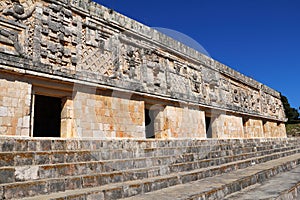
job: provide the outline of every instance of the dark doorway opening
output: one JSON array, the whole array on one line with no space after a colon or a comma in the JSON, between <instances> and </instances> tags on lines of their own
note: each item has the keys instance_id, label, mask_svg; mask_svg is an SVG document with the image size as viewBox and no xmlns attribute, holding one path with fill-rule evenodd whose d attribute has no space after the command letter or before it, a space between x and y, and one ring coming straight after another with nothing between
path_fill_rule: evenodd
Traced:
<instances>
[{"instance_id":1,"label":"dark doorway opening","mask_svg":"<svg viewBox=\"0 0 300 200\"><path fill-rule=\"evenodd\" d=\"M249 119L250 118L242 117L242 122L244 127L246 127L247 123Z\"/></svg>"},{"instance_id":2,"label":"dark doorway opening","mask_svg":"<svg viewBox=\"0 0 300 200\"><path fill-rule=\"evenodd\" d=\"M155 119L154 110L145 109L145 122L146 134L146 138L155 138L154 121Z\"/></svg>"},{"instance_id":3,"label":"dark doorway opening","mask_svg":"<svg viewBox=\"0 0 300 200\"><path fill-rule=\"evenodd\" d=\"M39 95L35 95L34 114L34 120L33 137L60 137L61 111L61 99L59 98L44 96Z\"/></svg>"},{"instance_id":4,"label":"dark doorway opening","mask_svg":"<svg viewBox=\"0 0 300 200\"><path fill-rule=\"evenodd\" d=\"M205 118L206 130L206 134L207 138L212 138L212 132L211 121L211 117L206 116Z\"/></svg>"}]
</instances>

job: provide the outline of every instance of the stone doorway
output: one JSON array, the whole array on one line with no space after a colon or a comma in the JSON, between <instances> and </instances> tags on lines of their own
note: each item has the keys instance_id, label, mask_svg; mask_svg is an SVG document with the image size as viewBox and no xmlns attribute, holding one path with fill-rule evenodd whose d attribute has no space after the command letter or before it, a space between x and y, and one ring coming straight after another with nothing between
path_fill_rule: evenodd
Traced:
<instances>
[{"instance_id":1,"label":"stone doorway","mask_svg":"<svg viewBox=\"0 0 300 200\"><path fill-rule=\"evenodd\" d=\"M154 110L145 109L145 124L146 134L146 138L155 138L155 126L154 128L155 115Z\"/></svg>"},{"instance_id":2,"label":"stone doorway","mask_svg":"<svg viewBox=\"0 0 300 200\"><path fill-rule=\"evenodd\" d=\"M206 115L205 118L206 133L206 138L212 138L212 129L211 124L212 126L211 122L212 124L211 116Z\"/></svg>"},{"instance_id":3,"label":"stone doorway","mask_svg":"<svg viewBox=\"0 0 300 200\"><path fill-rule=\"evenodd\" d=\"M34 108L33 133L33 137L60 137L61 121L61 104L62 102L60 98L39 95L35 95Z\"/></svg>"}]
</instances>

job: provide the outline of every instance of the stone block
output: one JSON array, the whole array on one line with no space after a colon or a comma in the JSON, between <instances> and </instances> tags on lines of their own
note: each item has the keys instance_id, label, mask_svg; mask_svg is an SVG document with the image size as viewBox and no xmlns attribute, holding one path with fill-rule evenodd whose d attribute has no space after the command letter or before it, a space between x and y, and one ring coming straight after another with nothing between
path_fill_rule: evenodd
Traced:
<instances>
[{"instance_id":1,"label":"stone block","mask_svg":"<svg viewBox=\"0 0 300 200\"><path fill-rule=\"evenodd\" d=\"M16 139L15 142L14 147L14 151L20 152L24 152L28 151L28 141L26 140L20 140Z\"/></svg>"},{"instance_id":2,"label":"stone block","mask_svg":"<svg viewBox=\"0 0 300 200\"><path fill-rule=\"evenodd\" d=\"M39 143L39 148L38 146L39 149L37 150L42 151L51 151L51 149L52 141L50 140L40 140Z\"/></svg>"},{"instance_id":3,"label":"stone block","mask_svg":"<svg viewBox=\"0 0 300 200\"><path fill-rule=\"evenodd\" d=\"M14 151L14 140L12 139L8 139L4 140L0 140L0 148L1 152L10 152Z\"/></svg>"},{"instance_id":4,"label":"stone block","mask_svg":"<svg viewBox=\"0 0 300 200\"><path fill-rule=\"evenodd\" d=\"M82 188L82 179L80 178L68 178L67 180L66 178L65 185L65 190L77 190L81 188Z\"/></svg>"},{"instance_id":5,"label":"stone block","mask_svg":"<svg viewBox=\"0 0 300 200\"><path fill-rule=\"evenodd\" d=\"M77 159L79 162L83 162L92 161L93 159L93 158L90 151L81 151L83 152L78 152L76 155Z\"/></svg>"},{"instance_id":6,"label":"stone block","mask_svg":"<svg viewBox=\"0 0 300 200\"><path fill-rule=\"evenodd\" d=\"M57 180L49 181L49 192L52 193L58 192L65 191L65 183L64 179L62 180Z\"/></svg>"},{"instance_id":7,"label":"stone block","mask_svg":"<svg viewBox=\"0 0 300 200\"><path fill-rule=\"evenodd\" d=\"M40 166L39 169L39 176L41 179L56 178L56 173L57 175L56 169L55 167L50 165L51 166Z\"/></svg>"},{"instance_id":8,"label":"stone block","mask_svg":"<svg viewBox=\"0 0 300 200\"><path fill-rule=\"evenodd\" d=\"M98 185L98 180L97 182L96 176L92 176L94 175L90 176L84 176L82 179L82 187L85 188L90 187L94 187Z\"/></svg>"},{"instance_id":9,"label":"stone block","mask_svg":"<svg viewBox=\"0 0 300 200\"><path fill-rule=\"evenodd\" d=\"M68 163L77 162L77 160L76 153L74 152L66 152L65 155L65 162Z\"/></svg>"},{"instance_id":10,"label":"stone block","mask_svg":"<svg viewBox=\"0 0 300 200\"><path fill-rule=\"evenodd\" d=\"M41 165L50 164L51 153L49 152L39 152L37 153L36 153L34 158L36 166L37 165Z\"/></svg>"},{"instance_id":11,"label":"stone block","mask_svg":"<svg viewBox=\"0 0 300 200\"><path fill-rule=\"evenodd\" d=\"M65 152L56 152L52 154L51 153L50 162L53 164L60 163L64 163L65 161Z\"/></svg>"},{"instance_id":12,"label":"stone block","mask_svg":"<svg viewBox=\"0 0 300 200\"><path fill-rule=\"evenodd\" d=\"M121 187L117 188L115 188L108 190L107 189L104 193L104 199L117 199L122 198L123 188Z\"/></svg>"},{"instance_id":13,"label":"stone block","mask_svg":"<svg viewBox=\"0 0 300 200\"><path fill-rule=\"evenodd\" d=\"M143 185L141 184L137 184L135 185L131 185L127 187L128 186L124 187L123 188L123 196L125 197L129 197L134 196L138 194L141 194L143 190Z\"/></svg>"},{"instance_id":14,"label":"stone block","mask_svg":"<svg viewBox=\"0 0 300 200\"><path fill-rule=\"evenodd\" d=\"M40 146L40 142L37 140L28 140L28 151L40 151L39 146Z\"/></svg>"},{"instance_id":15,"label":"stone block","mask_svg":"<svg viewBox=\"0 0 300 200\"><path fill-rule=\"evenodd\" d=\"M16 181L26 181L35 180L39 178L38 173L39 167L37 166L26 166L24 167L16 167L15 170L15 177Z\"/></svg>"},{"instance_id":16,"label":"stone block","mask_svg":"<svg viewBox=\"0 0 300 200\"><path fill-rule=\"evenodd\" d=\"M102 192L95 192L91 194L87 194L86 196L86 200L96 200L94 199L100 200L104 200L104 193Z\"/></svg>"},{"instance_id":17,"label":"stone block","mask_svg":"<svg viewBox=\"0 0 300 200\"><path fill-rule=\"evenodd\" d=\"M15 181L15 169L13 168L0 168L0 184L9 183L11 183Z\"/></svg>"},{"instance_id":18,"label":"stone block","mask_svg":"<svg viewBox=\"0 0 300 200\"><path fill-rule=\"evenodd\" d=\"M0 167L7 166L14 166L14 154L10 153L0 153Z\"/></svg>"},{"instance_id":19,"label":"stone block","mask_svg":"<svg viewBox=\"0 0 300 200\"><path fill-rule=\"evenodd\" d=\"M30 152L32 153L29 152L27 153L18 153L14 158L15 166L30 165L34 164L34 157L35 157L34 153Z\"/></svg>"}]
</instances>

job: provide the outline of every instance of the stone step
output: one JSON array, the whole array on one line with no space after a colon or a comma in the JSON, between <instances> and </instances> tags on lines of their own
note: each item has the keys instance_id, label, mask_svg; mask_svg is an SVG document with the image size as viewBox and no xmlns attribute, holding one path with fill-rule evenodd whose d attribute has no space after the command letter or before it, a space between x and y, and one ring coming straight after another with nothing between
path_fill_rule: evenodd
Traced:
<instances>
[{"instance_id":1,"label":"stone step","mask_svg":"<svg viewBox=\"0 0 300 200\"><path fill-rule=\"evenodd\" d=\"M227 195L234 193L250 186L264 182L269 179L281 173L291 170L296 167L299 168L300 160L300 154L296 154L291 156L271 161L257 165L245 169L241 169L229 173L223 174L193 182L186 184L178 185L164 189L153 192L126 198L123 200L150 200L155 199L172 200L176 199L177 200L216 199L225 199ZM257 199L263 199L259 196L255 197L250 200ZM245 200L242 195L236 199L241 199ZM273 191L278 188L272 188ZM284 179L281 181L285 181Z\"/></svg>"},{"instance_id":2,"label":"stone step","mask_svg":"<svg viewBox=\"0 0 300 200\"><path fill-rule=\"evenodd\" d=\"M81 139L68 139L54 138L50 139L40 138L24 138L4 137L0 137L0 152L8 152L19 151L23 152L30 151L42 151L46 152L54 150L87 150L91 151L105 149L110 149L108 150L117 149L122 150L131 149L135 149L139 150L149 148L174 147L172 148L182 147L205 146L229 145L234 147L239 146L260 146L264 144L285 144L298 143L298 139L243 139L236 139L218 140L214 139L208 140L194 140L190 139L184 140L120 140L95 140L91 139L87 140Z\"/></svg>"},{"instance_id":3,"label":"stone step","mask_svg":"<svg viewBox=\"0 0 300 200\"><path fill-rule=\"evenodd\" d=\"M300 194L295 193L293 194L294 189L298 189L296 188L300 186L300 166L298 166L293 169L287 172L278 174L270 179L262 182L260 182L248 188L246 188L238 192L232 194L225 197L226 200L239 200L241 199L246 200L259 199L263 200L280 199L297 199L295 198L300 199Z\"/></svg>"},{"instance_id":4,"label":"stone step","mask_svg":"<svg viewBox=\"0 0 300 200\"><path fill-rule=\"evenodd\" d=\"M212 177L204 177L200 180L183 184L180 180L182 173L180 173L176 176L172 175L125 182L89 188L84 188L66 191L53 194L48 194L25 198L21 198L24 200L38 200L49 199L53 200L70 199L94 199L105 200L127 198L126 200L146 200L161 199L165 200L184 199L222 199L229 194L241 190L241 189L265 180L281 172L286 171L291 169L300 163L300 154L298 153L293 155L259 164L250 167L216 175ZM206 170L214 171L213 166ZM12 191L4 190L7 192L12 195ZM15 195L19 196L24 195L23 193ZM6 196L12 198L13 196ZM15 191L19 191L17 188Z\"/></svg>"},{"instance_id":5,"label":"stone step","mask_svg":"<svg viewBox=\"0 0 300 200\"><path fill-rule=\"evenodd\" d=\"M5 198L18 198L23 197L24 194L17 191L30 191L32 192L25 195L26 196L34 196L42 194L58 192L59 191L63 191L71 187L73 183L76 187L74 188L81 188L94 187L107 184L108 186L116 183L125 184L129 181L137 181L135 187L136 192L140 191L142 187L146 184L148 188L148 192L157 190L158 189L189 182L194 181L224 173L230 172L239 169L248 167L253 165L253 159L248 159L230 163L217 166L209 167L190 171L168 174L164 170L153 177L144 176L138 177L136 175L127 171L121 172L109 173L90 174L86 171L85 174L89 174L81 177L62 177L59 179L45 179L34 181L28 181L10 184L4 184L0 185L3 189ZM254 159L258 163L263 163L275 159L279 159L283 156L287 156L300 151L299 149L291 151L277 153L260 157ZM36 188L40 188L37 191ZM120 192L120 189L116 190ZM142 184L137 184L139 182Z\"/></svg>"},{"instance_id":6,"label":"stone step","mask_svg":"<svg viewBox=\"0 0 300 200\"><path fill-rule=\"evenodd\" d=\"M300 199L300 182L296 183L298 184L295 184L290 188L282 192L281 193L277 199L278 200L285 200L289 199L287 200L296 199Z\"/></svg>"},{"instance_id":7,"label":"stone step","mask_svg":"<svg viewBox=\"0 0 300 200\"><path fill-rule=\"evenodd\" d=\"M285 144L281 145L279 144L277 145L266 145L254 147L236 147L231 149L229 148L223 149L222 146L210 147L205 146L193 147L164 148L154 149L144 149L144 152L140 152L131 150L117 150L111 151L105 150L89 151L85 150L77 151L69 151L61 150L55 151L41 152L37 151L37 152L32 151L28 152L8 152L0 153L0 167L7 166L41 165L48 164L68 163L77 162L83 162L105 160L116 160L121 159L121 160L152 157L159 157L177 155L185 155L189 156L194 155L194 159L200 159L207 158L205 159L234 155L244 154L250 152L256 152L263 151L269 149L279 149L283 147L296 147L300 146L300 144Z\"/></svg>"},{"instance_id":8,"label":"stone step","mask_svg":"<svg viewBox=\"0 0 300 200\"><path fill-rule=\"evenodd\" d=\"M177 163L171 165L170 167L170 171L173 172L190 171L188 170L203 168L211 166L216 166L222 164L233 162L246 159L251 159L255 160L257 156L258 157L262 157L265 155L269 155L274 153L287 151L296 149L297 148L290 147L286 147L284 148L272 150L264 150L266 151L247 153L238 155L230 156L226 156L213 159L206 159L193 161L189 162ZM297 151L298 150L294 151L297 152Z\"/></svg>"},{"instance_id":9,"label":"stone step","mask_svg":"<svg viewBox=\"0 0 300 200\"><path fill-rule=\"evenodd\" d=\"M226 156L209 159L195 159L194 154L189 154L159 157L145 158L141 158L122 160L98 161L78 162L80 161L75 160L71 163L65 163L27 166L7 167L0 167L0 174L3 176L0 179L0 184L26 181L31 179L31 177L21 176L24 174L30 174L34 176L35 180L53 178L60 178L66 176L70 176L83 175L89 173L111 173L110 176L115 177L119 177L114 175L115 173L119 174L119 173L123 174L125 171L126 177L124 174L119 180L131 180L135 177L146 178L153 175L153 170L152 167L159 167L154 174L157 176L169 173L187 171L228 163L245 159L250 159L255 160L257 156L271 155L278 152L283 152L277 155L283 155L285 151L289 151L295 149L294 147L284 147L280 149L274 149L257 152L248 153L231 156ZM139 173L133 172L140 169L144 169L144 171ZM129 172L124 170L133 170L130 174ZM293 152L297 152L297 148L296 150Z\"/></svg>"}]
</instances>

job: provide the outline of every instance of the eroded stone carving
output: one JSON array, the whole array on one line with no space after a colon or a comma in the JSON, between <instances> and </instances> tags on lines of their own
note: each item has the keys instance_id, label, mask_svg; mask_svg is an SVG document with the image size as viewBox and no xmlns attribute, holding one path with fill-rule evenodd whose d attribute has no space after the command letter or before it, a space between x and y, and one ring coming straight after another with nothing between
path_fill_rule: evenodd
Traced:
<instances>
[{"instance_id":1,"label":"eroded stone carving","mask_svg":"<svg viewBox=\"0 0 300 200\"><path fill-rule=\"evenodd\" d=\"M250 109L254 110L252 111L260 112L260 103L259 92L257 91L252 91L252 94L250 96Z\"/></svg>"},{"instance_id":2,"label":"eroded stone carving","mask_svg":"<svg viewBox=\"0 0 300 200\"><path fill-rule=\"evenodd\" d=\"M18 0L4 0L0 2L0 15L1 13L0 22L0 42L4 44L3 48L4 48L6 52L13 52L18 55L27 58L31 55L28 55L26 49L29 47L27 46L29 38L26 32L26 25L30 22L26 21L29 17L31 17L36 7L35 2L31 2L30 6L26 3L22 2L22 3Z\"/></svg>"},{"instance_id":3,"label":"eroded stone carving","mask_svg":"<svg viewBox=\"0 0 300 200\"><path fill-rule=\"evenodd\" d=\"M131 50L133 49L126 51L126 53L124 54L122 59L124 59L124 65L123 74L127 75L129 79L134 79L138 74L136 72L137 68L139 68L141 64L141 60L140 51L137 49Z\"/></svg>"},{"instance_id":4,"label":"eroded stone carving","mask_svg":"<svg viewBox=\"0 0 300 200\"><path fill-rule=\"evenodd\" d=\"M59 65L62 71L66 70L74 72L78 63L78 48L79 42L81 35L81 29L82 25L80 17L73 17L71 12L65 8L59 5L51 4L47 7L43 7L39 12L40 18L38 18L36 23L40 25L40 30L39 34L35 33L36 35L40 36L40 59L42 63L52 65L54 69L58 69L57 65Z\"/></svg>"},{"instance_id":5,"label":"eroded stone carving","mask_svg":"<svg viewBox=\"0 0 300 200\"><path fill-rule=\"evenodd\" d=\"M5 44L13 46L18 55L26 57L24 56L26 56L20 43L19 38L19 32L6 28L0 25L0 42L5 43Z\"/></svg>"},{"instance_id":6,"label":"eroded stone carving","mask_svg":"<svg viewBox=\"0 0 300 200\"><path fill-rule=\"evenodd\" d=\"M202 80L201 73L199 71L195 70L193 70L190 75L191 75L190 78L192 91L195 93L200 94L202 90Z\"/></svg>"},{"instance_id":7,"label":"eroded stone carving","mask_svg":"<svg viewBox=\"0 0 300 200\"><path fill-rule=\"evenodd\" d=\"M16 20L22 20L26 19L31 16L35 9L35 4L33 4L29 7L26 7L22 4L21 4L19 0L5 0L7 1L2 1L0 5L0 13L2 12L4 15L13 17Z\"/></svg>"},{"instance_id":8,"label":"eroded stone carving","mask_svg":"<svg viewBox=\"0 0 300 200\"><path fill-rule=\"evenodd\" d=\"M161 81L159 75L161 71L160 63L159 58L159 56L154 52L150 50L145 50L146 58L146 62L147 68L150 68L152 72L153 82L152 82L154 86L160 87L161 85ZM149 79L147 80L151 82L151 79Z\"/></svg>"}]
</instances>

